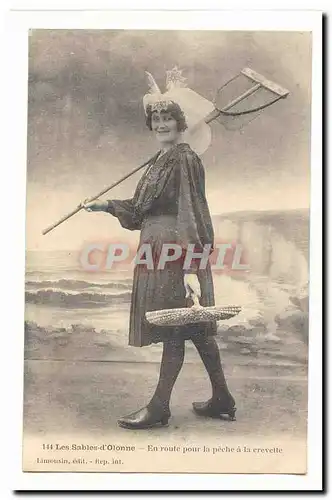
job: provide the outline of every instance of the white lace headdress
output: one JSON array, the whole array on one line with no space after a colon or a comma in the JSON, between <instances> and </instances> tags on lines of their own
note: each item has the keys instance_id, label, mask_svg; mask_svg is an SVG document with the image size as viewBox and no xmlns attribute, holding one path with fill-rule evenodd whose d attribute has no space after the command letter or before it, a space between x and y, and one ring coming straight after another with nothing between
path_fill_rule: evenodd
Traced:
<instances>
[{"instance_id":1,"label":"white lace headdress","mask_svg":"<svg viewBox=\"0 0 332 500\"><path fill-rule=\"evenodd\" d=\"M209 147L211 140L211 130L204 120L209 113L214 110L214 105L209 101L191 89L186 84L186 80L182 75L182 71L176 67L166 72L166 91L162 93L154 78L150 73L146 72L148 79L150 90L143 98L143 105L146 114L148 106L151 106L152 111L159 110L166 110L170 103L177 103L184 113L188 129L183 133L183 141L188 143L198 154L202 154Z\"/></svg>"}]
</instances>

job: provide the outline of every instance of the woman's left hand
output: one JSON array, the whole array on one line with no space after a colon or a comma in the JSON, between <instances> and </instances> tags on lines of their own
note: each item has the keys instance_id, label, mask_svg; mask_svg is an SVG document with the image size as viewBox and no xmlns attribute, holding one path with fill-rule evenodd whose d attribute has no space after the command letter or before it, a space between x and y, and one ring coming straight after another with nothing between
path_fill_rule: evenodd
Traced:
<instances>
[{"instance_id":1,"label":"woman's left hand","mask_svg":"<svg viewBox=\"0 0 332 500\"><path fill-rule=\"evenodd\" d=\"M201 289L199 281L197 275L194 273L185 273L184 276L184 285L186 293L186 298L192 298L193 293L198 299L201 297Z\"/></svg>"}]
</instances>

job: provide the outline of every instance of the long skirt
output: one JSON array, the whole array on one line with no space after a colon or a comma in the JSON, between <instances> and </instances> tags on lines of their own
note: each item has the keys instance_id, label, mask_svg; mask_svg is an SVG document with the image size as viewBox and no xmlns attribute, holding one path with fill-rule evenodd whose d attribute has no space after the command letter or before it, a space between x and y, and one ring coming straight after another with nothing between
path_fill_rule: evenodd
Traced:
<instances>
[{"instance_id":1,"label":"long skirt","mask_svg":"<svg viewBox=\"0 0 332 500\"><path fill-rule=\"evenodd\" d=\"M135 265L131 303L129 337L129 345L136 346L145 346L155 343L175 339L189 340L197 336L210 336L217 334L217 322L195 323L179 326L157 326L148 322L145 317L146 311L187 307L193 304L191 300L185 298L186 293L183 281L184 276L183 265L183 260L179 259L166 263L163 269L157 270L158 261L163 243L169 244L176 241L175 228L176 216L164 215L149 216L142 224L139 246L139 250L145 244L149 245L152 251L153 259L153 270L150 265L141 264ZM215 306L214 298L213 281L209 262L205 269L198 270L197 274L201 288L201 296L200 303L204 306ZM143 258L148 257L147 253Z\"/></svg>"}]
</instances>

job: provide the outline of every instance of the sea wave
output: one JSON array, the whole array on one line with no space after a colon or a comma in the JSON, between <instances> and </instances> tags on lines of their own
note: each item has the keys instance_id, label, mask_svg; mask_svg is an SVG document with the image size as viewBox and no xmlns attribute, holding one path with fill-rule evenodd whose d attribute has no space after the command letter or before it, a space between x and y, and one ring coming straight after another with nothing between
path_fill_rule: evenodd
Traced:
<instances>
[{"instance_id":1,"label":"sea wave","mask_svg":"<svg viewBox=\"0 0 332 500\"><path fill-rule=\"evenodd\" d=\"M105 289L109 289L130 290L132 283L132 279L127 279L115 280L111 282L99 283L82 280L70 279L59 279L55 280L30 280L26 281L26 290L33 289L58 288L65 290L74 290L72 291L81 290L94 288Z\"/></svg>"},{"instance_id":2,"label":"sea wave","mask_svg":"<svg viewBox=\"0 0 332 500\"><path fill-rule=\"evenodd\" d=\"M26 303L35 304L44 304L53 307L78 308L91 308L107 306L130 302L131 292L126 291L111 293L85 292L65 291L58 289L50 288L34 291L26 291L25 296Z\"/></svg>"}]
</instances>

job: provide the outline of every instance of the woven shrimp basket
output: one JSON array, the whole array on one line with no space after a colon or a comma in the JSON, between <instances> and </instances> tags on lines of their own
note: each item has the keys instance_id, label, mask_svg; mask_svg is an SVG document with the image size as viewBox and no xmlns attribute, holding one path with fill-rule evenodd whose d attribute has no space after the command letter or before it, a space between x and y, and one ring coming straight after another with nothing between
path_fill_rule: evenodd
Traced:
<instances>
[{"instance_id":1,"label":"woven shrimp basket","mask_svg":"<svg viewBox=\"0 0 332 500\"><path fill-rule=\"evenodd\" d=\"M161 326L179 326L194 323L201 323L213 321L227 320L235 316L241 312L241 306L214 306L204 307L196 303L196 304L191 307L160 310L146 312L146 318L149 323Z\"/></svg>"}]
</instances>

